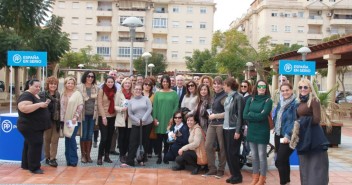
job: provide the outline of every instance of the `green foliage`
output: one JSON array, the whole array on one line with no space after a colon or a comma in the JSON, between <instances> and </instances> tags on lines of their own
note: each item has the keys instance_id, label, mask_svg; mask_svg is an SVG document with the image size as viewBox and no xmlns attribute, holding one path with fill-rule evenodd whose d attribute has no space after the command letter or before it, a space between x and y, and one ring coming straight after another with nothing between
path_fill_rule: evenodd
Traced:
<instances>
[{"instance_id":1,"label":"green foliage","mask_svg":"<svg viewBox=\"0 0 352 185\"><path fill-rule=\"evenodd\" d=\"M148 60L148 64L153 64L156 66L152 69L152 73L155 74L162 73L166 70L167 66L167 64L163 54L151 52L152 58L151 56ZM133 61L133 65L138 74L143 74L144 76L145 72L145 60L143 60L141 56ZM149 69L148 70L149 72Z\"/></svg>"},{"instance_id":2,"label":"green foliage","mask_svg":"<svg viewBox=\"0 0 352 185\"><path fill-rule=\"evenodd\" d=\"M329 70L325 68L323 69L318 69L317 72L323 77L327 77L328 71Z\"/></svg>"},{"instance_id":3,"label":"green foliage","mask_svg":"<svg viewBox=\"0 0 352 185\"><path fill-rule=\"evenodd\" d=\"M88 69L97 68L99 69L108 67L107 66L107 64L103 62L103 57L97 54L91 54L92 52L92 48L89 46L85 48L83 48L78 52L69 52L63 55L63 56L60 61L60 65L61 67L70 68L78 68L76 67L80 64L84 64L84 68Z\"/></svg>"},{"instance_id":4,"label":"green foliage","mask_svg":"<svg viewBox=\"0 0 352 185\"><path fill-rule=\"evenodd\" d=\"M206 71L202 71L202 68L206 62L212 58L211 52L207 49L203 51L201 51L197 49L198 50L194 50L193 53L192 57L185 57L186 61L186 63L187 69L188 69L192 72L198 72L196 73L203 72L208 72ZM205 69L207 69L206 67Z\"/></svg>"},{"instance_id":5,"label":"green foliage","mask_svg":"<svg viewBox=\"0 0 352 185\"><path fill-rule=\"evenodd\" d=\"M5 31L0 29L0 69L5 66L7 66L7 51L12 50L20 50L24 48L26 48L25 43L22 37L16 34L14 31L10 30Z\"/></svg>"},{"instance_id":6,"label":"green foliage","mask_svg":"<svg viewBox=\"0 0 352 185\"><path fill-rule=\"evenodd\" d=\"M326 42L338 39L339 38L341 38L341 35L339 34L333 34L335 35L331 35L330 37L323 38L322 41L325 42Z\"/></svg>"}]
</instances>

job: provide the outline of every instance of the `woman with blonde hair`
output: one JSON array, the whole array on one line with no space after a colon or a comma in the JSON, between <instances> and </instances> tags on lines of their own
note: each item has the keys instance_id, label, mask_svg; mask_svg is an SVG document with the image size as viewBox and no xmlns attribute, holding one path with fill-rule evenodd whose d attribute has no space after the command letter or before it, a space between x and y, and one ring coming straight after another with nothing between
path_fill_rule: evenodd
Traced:
<instances>
[{"instance_id":1,"label":"woman with blonde hair","mask_svg":"<svg viewBox=\"0 0 352 185\"><path fill-rule=\"evenodd\" d=\"M64 81L64 88L63 92L61 96L60 105L60 120L64 123L65 147L65 155L68 166L76 167L78 162L77 147L76 139L75 138L80 127L82 120L82 115L81 115L84 103L82 95L76 88L76 79L73 77L67 77Z\"/></svg>"},{"instance_id":2,"label":"woman with blonde hair","mask_svg":"<svg viewBox=\"0 0 352 185\"><path fill-rule=\"evenodd\" d=\"M321 106L318 98L310 81L306 79L302 79L298 84L298 98L299 104L297 108L297 114L299 122L298 130L297 128L298 124L296 121L294 128L293 135L291 141L292 142L296 141L294 134L298 133L294 130L297 129L299 133L298 136L300 138L297 144L296 149L299 156L300 164L300 177L302 185L327 185L329 182L329 162L327 150L328 150L328 141L320 125L321 117ZM303 138L311 138L309 139L301 139ZM293 144L290 143L291 148Z\"/></svg>"},{"instance_id":3,"label":"woman with blonde hair","mask_svg":"<svg viewBox=\"0 0 352 185\"><path fill-rule=\"evenodd\" d=\"M60 94L58 91L58 80L56 77L52 76L47 78L45 86L45 91L40 92L39 95L42 99L48 99L51 101L48 105L49 113L50 111L51 128L44 131L44 149L46 161L46 165L47 164L53 167L57 167L58 165L56 159L57 152L59 139L60 135Z\"/></svg>"},{"instance_id":4,"label":"woman with blonde hair","mask_svg":"<svg viewBox=\"0 0 352 185\"><path fill-rule=\"evenodd\" d=\"M133 95L132 92L132 79L130 78L126 78L122 81L121 86L121 91L118 91L115 96L115 104L114 106L116 111L116 115L115 126L118 127L118 143L120 155L120 162L122 163L126 163L127 161L127 155L126 155L128 151L130 134L132 126L132 122L130 120L128 116L128 104Z\"/></svg>"}]
</instances>

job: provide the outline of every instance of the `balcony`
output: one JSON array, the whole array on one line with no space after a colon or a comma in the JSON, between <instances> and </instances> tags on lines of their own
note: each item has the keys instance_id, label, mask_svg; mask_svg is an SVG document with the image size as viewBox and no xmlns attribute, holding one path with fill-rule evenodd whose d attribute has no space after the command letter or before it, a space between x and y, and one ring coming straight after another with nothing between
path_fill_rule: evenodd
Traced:
<instances>
[{"instance_id":1,"label":"balcony","mask_svg":"<svg viewBox=\"0 0 352 185\"><path fill-rule=\"evenodd\" d=\"M97 12L96 10L96 16L111 17L112 17L113 13L112 14L112 9L99 9L99 7Z\"/></svg>"},{"instance_id":2,"label":"balcony","mask_svg":"<svg viewBox=\"0 0 352 185\"><path fill-rule=\"evenodd\" d=\"M307 35L307 39L310 40L308 39L315 40L319 40L323 39L323 34L320 32L315 32L309 31Z\"/></svg>"},{"instance_id":3,"label":"balcony","mask_svg":"<svg viewBox=\"0 0 352 185\"><path fill-rule=\"evenodd\" d=\"M119 25L118 26L118 31L121 32L128 32L128 34L130 30L129 27L122 26L121 24ZM145 32L145 27L144 26L142 27L138 27L136 28L136 32Z\"/></svg>"},{"instance_id":4,"label":"balcony","mask_svg":"<svg viewBox=\"0 0 352 185\"><path fill-rule=\"evenodd\" d=\"M352 25L352 19L331 19L330 21L330 25Z\"/></svg>"},{"instance_id":5,"label":"balcony","mask_svg":"<svg viewBox=\"0 0 352 185\"><path fill-rule=\"evenodd\" d=\"M321 16L309 16L309 18L307 22L308 25L323 25L323 20Z\"/></svg>"},{"instance_id":6,"label":"balcony","mask_svg":"<svg viewBox=\"0 0 352 185\"><path fill-rule=\"evenodd\" d=\"M158 42L160 43L153 42L152 45L152 49L167 49L167 43L165 42L166 43L162 43Z\"/></svg>"},{"instance_id":7,"label":"balcony","mask_svg":"<svg viewBox=\"0 0 352 185\"><path fill-rule=\"evenodd\" d=\"M111 32L112 31L112 27L110 23L110 25L102 24L104 25L100 24L97 24L96 31L101 32Z\"/></svg>"},{"instance_id":8,"label":"balcony","mask_svg":"<svg viewBox=\"0 0 352 185\"><path fill-rule=\"evenodd\" d=\"M168 30L167 27L165 28L153 28L152 31L153 34L168 34Z\"/></svg>"}]
</instances>

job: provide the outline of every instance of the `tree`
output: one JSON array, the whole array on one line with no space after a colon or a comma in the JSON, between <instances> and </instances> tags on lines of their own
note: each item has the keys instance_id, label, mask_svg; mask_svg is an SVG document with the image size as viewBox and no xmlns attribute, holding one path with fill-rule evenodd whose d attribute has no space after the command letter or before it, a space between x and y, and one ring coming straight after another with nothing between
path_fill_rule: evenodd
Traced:
<instances>
[{"instance_id":1,"label":"tree","mask_svg":"<svg viewBox=\"0 0 352 185\"><path fill-rule=\"evenodd\" d=\"M151 70L153 70L153 74L163 73L166 69L167 68L167 64L163 54L151 52L152 57L148 59L148 63L150 64L151 63L155 65L155 67ZM146 73L145 72L145 64L146 64L142 57L139 57L133 61L133 65L137 72L137 73L142 74Z\"/></svg>"},{"instance_id":2,"label":"tree","mask_svg":"<svg viewBox=\"0 0 352 185\"><path fill-rule=\"evenodd\" d=\"M205 63L213 57L211 54L211 52L207 49L203 51L197 49L193 51L192 57L187 56L185 57L186 61L187 70L188 68L190 71L199 73L200 72L208 72L206 71L202 71L202 67L203 67Z\"/></svg>"}]
</instances>

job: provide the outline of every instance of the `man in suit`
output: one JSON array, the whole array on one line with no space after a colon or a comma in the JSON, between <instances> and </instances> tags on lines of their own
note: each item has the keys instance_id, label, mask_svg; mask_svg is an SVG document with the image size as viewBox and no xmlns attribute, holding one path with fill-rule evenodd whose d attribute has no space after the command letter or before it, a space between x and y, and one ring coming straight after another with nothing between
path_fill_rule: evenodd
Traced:
<instances>
[{"instance_id":1,"label":"man in suit","mask_svg":"<svg viewBox=\"0 0 352 185\"><path fill-rule=\"evenodd\" d=\"M179 108L180 108L183 98L186 93L186 87L184 85L184 77L182 75L178 75L177 77L176 75L176 86L172 88L175 92L176 90L176 92L179 97Z\"/></svg>"}]
</instances>

